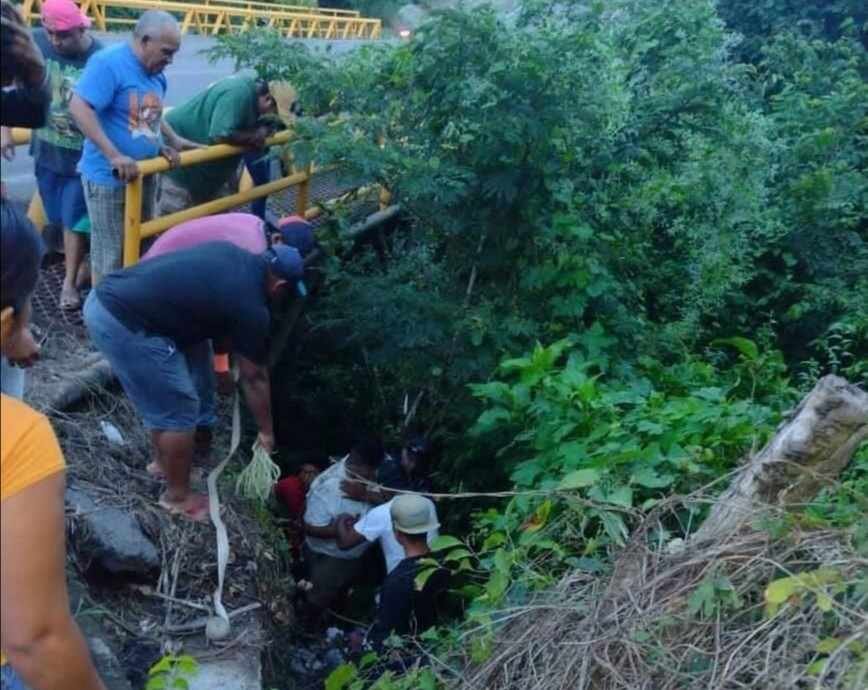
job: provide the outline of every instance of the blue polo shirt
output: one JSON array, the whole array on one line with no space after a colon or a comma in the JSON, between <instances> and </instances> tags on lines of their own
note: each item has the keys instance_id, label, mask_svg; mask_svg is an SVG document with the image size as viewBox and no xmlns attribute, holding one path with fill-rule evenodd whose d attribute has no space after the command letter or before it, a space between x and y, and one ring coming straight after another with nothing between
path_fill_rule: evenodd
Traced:
<instances>
[{"instance_id":1,"label":"blue polo shirt","mask_svg":"<svg viewBox=\"0 0 868 690\"><path fill-rule=\"evenodd\" d=\"M106 135L121 153L136 160L142 160L158 156L161 143L160 128L167 83L163 73L152 75L147 73L128 42L103 49L91 57L75 87L75 93L92 107ZM94 183L113 186L123 186L112 175L110 163L97 145L89 139L85 141L78 169L83 176Z\"/></svg>"}]
</instances>

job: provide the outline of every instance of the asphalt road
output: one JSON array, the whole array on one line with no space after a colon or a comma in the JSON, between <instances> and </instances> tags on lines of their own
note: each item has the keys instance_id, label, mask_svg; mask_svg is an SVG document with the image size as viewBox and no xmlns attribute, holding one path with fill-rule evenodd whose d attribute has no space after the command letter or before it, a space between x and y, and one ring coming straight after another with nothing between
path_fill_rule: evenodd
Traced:
<instances>
[{"instance_id":1,"label":"asphalt road","mask_svg":"<svg viewBox=\"0 0 868 690\"><path fill-rule=\"evenodd\" d=\"M166 70L168 85L165 105L172 106L182 103L214 81L235 73L233 61L225 60L212 64L202 52L216 44L215 39L192 34L183 37L181 47L172 64ZM0 161L0 172L10 198L28 201L35 188L33 173L33 160L27 152L27 146L18 146L13 162ZM338 54L348 52L362 45L365 41L331 41L311 40L306 42L316 50L328 50ZM126 39L128 34L94 32L104 44L109 45Z\"/></svg>"}]
</instances>

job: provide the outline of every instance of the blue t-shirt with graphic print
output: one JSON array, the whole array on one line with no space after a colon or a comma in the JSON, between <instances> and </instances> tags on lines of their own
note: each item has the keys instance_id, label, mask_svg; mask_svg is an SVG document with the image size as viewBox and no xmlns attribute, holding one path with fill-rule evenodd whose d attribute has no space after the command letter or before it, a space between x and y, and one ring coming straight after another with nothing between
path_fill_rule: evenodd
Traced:
<instances>
[{"instance_id":1,"label":"blue t-shirt with graphic print","mask_svg":"<svg viewBox=\"0 0 868 690\"><path fill-rule=\"evenodd\" d=\"M106 135L121 153L136 160L142 160L158 156L160 147L160 127L167 84L164 74L149 75L127 42L104 49L95 54L88 62L75 88L75 93L92 107ZM122 186L121 182L113 177L109 161L95 143L86 139L78 170L89 181L103 185Z\"/></svg>"}]
</instances>

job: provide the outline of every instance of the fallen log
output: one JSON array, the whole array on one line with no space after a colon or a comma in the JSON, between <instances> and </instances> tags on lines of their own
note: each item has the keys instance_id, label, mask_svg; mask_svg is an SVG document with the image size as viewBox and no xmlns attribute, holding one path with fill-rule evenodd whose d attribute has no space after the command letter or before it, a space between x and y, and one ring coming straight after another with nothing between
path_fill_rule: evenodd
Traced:
<instances>
[{"instance_id":1,"label":"fallen log","mask_svg":"<svg viewBox=\"0 0 868 690\"><path fill-rule=\"evenodd\" d=\"M830 375L819 380L814 388L779 427L775 435L762 450L751 458L712 507L709 515L692 539L693 543L718 539L742 529L759 504L783 508L811 500L822 487L838 477L868 434L868 393L838 376Z\"/></svg>"}]
</instances>

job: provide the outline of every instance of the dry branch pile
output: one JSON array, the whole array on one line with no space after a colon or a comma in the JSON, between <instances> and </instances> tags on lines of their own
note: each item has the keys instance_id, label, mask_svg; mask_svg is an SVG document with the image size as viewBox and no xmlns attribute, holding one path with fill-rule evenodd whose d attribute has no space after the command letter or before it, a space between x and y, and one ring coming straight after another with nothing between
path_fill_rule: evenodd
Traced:
<instances>
[{"instance_id":1,"label":"dry branch pile","mask_svg":"<svg viewBox=\"0 0 868 690\"><path fill-rule=\"evenodd\" d=\"M780 428L766 447L746 462L722 496L674 498L659 506L638 525L607 579L580 572L570 573L552 590L539 594L526 605L504 612L494 630L492 655L482 664L470 668L461 684L463 688L533 690L683 690L687 688L789 690L798 688L854 690L868 687L868 558L857 550L853 533L802 529L792 510L834 479L868 435L868 394L836 376L824 377ZM710 517L690 541L659 542L682 513L697 508L701 502L711 502ZM774 581L806 573L799 586L785 590L780 606L768 607L767 587ZM767 525L796 525L774 539Z\"/></svg>"},{"instance_id":2,"label":"dry branch pile","mask_svg":"<svg viewBox=\"0 0 868 690\"><path fill-rule=\"evenodd\" d=\"M800 688L847 689L863 687L868 669L868 656L860 660L844 645L821 677L805 675L822 637L857 640L868 646L868 586L859 591L856 582L868 583L868 561L855 553L845 533L796 531L778 540L759 530L671 555L664 549L630 549L631 558L638 559L637 578L629 589L611 589L609 580L578 572L570 574L556 587L508 614L509 621L496 631L494 650L489 660L467 675L462 688L544 690L680 690L688 688L761 688L770 690ZM766 616L764 590L771 581L794 573L810 571L822 566L838 569L842 582L854 584L834 600L832 612L822 612L810 593L781 608L773 617ZM690 605L702 584L722 587L720 603L707 618ZM637 531L646 536L658 531L665 516L658 512ZM838 555L834 561L817 558L833 544Z\"/></svg>"}]
</instances>

